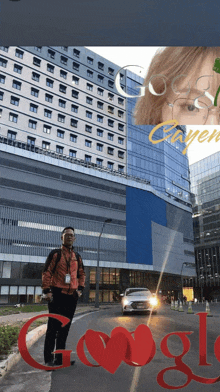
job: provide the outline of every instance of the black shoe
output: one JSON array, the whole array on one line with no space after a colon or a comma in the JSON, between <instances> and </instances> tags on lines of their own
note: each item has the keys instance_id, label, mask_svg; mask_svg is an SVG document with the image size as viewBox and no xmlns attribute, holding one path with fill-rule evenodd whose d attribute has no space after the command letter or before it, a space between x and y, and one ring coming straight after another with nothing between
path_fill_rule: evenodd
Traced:
<instances>
[{"instance_id":1,"label":"black shoe","mask_svg":"<svg viewBox=\"0 0 220 392\"><path fill-rule=\"evenodd\" d=\"M62 366L62 363L60 361L56 360L55 360L52 366ZM71 365L69 366L73 366L75 364L75 360L74 360L70 361L70 363Z\"/></svg>"},{"instance_id":2,"label":"black shoe","mask_svg":"<svg viewBox=\"0 0 220 392\"><path fill-rule=\"evenodd\" d=\"M53 361L48 361L50 362L46 362L45 365L46 366L52 367L56 366L55 362ZM53 371L53 369L49 369L51 370L45 370L48 371Z\"/></svg>"}]
</instances>

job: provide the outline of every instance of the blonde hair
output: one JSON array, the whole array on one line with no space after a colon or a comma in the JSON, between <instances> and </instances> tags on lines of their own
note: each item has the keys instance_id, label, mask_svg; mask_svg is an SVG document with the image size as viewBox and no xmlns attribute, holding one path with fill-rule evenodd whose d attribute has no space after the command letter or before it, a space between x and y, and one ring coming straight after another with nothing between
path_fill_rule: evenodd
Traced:
<instances>
[{"instance_id":1,"label":"blonde hair","mask_svg":"<svg viewBox=\"0 0 220 392\"><path fill-rule=\"evenodd\" d=\"M199 67L208 56L213 58L213 66L215 58L220 57L220 47L166 47L165 49L159 50L153 58L146 77L145 78L143 86L146 86L145 91L145 95L139 98L136 105L134 115L135 119L135 123L140 125L143 124L156 125L162 122L162 108L166 101L166 97L172 92L172 82L175 77L184 74L192 75L194 77ZM165 76L166 84L166 93L160 96L156 96L151 93L148 88L149 80L154 75L161 75ZM152 80L153 87L158 94L162 93L164 90L164 83L163 78L159 77ZM214 84L216 84L216 91L220 84L220 80L216 81L218 76L213 70L214 76Z\"/></svg>"}]
</instances>

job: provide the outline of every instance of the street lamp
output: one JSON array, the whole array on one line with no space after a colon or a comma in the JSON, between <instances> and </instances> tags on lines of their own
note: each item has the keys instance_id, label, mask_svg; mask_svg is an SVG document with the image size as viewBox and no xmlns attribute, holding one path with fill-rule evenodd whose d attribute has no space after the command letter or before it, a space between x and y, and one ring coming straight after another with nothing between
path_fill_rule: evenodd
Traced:
<instances>
[{"instance_id":1,"label":"street lamp","mask_svg":"<svg viewBox=\"0 0 220 392\"><path fill-rule=\"evenodd\" d=\"M104 227L106 223L109 223L113 220L111 219L106 219L103 223L101 231L99 235L98 241L97 256L96 276L96 285L95 302L95 308L99 308L99 290L100 272L99 264L100 254L100 241L104 228Z\"/></svg>"},{"instance_id":2,"label":"street lamp","mask_svg":"<svg viewBox=\"0 0 220 392\"><path fill-rule=\"evenodd\" d=\"M181 298L183 301L183 275L182 277L183 266L190 267L195 267L195 263L188 262L184 262L182 263L181 272Z\"/></svg>"}]
</instances>

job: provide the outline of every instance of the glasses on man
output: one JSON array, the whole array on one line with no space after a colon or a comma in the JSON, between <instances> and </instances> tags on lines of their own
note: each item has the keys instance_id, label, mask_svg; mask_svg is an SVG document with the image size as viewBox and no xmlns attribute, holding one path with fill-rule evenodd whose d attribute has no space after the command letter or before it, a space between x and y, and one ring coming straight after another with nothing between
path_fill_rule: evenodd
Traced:
<instances>
[{"instance_id":1,"label":"glasses on man","mask_svg":"<svg viewBox=\"0 0 220 392\"><path fill-rule=\"evenodd\" d=\"M177 98L172 104L167 101L168 106L172 109L172 119L176 119L180 125L204 125L206 122L210 111L217 113L218 120L216 125L220 124L220 109L215 107L212 104L210 107L210 100L203 96L202 98L197 100L197 104L195 107L195 99L189 98ZM199 106L200 108L196 107Z\"/></svg>"}]
</instances>

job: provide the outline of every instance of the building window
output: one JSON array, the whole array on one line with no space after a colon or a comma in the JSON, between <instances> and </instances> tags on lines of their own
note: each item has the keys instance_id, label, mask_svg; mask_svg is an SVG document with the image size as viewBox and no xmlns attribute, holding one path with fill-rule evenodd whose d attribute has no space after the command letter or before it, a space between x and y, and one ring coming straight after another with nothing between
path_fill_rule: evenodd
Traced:
<instances>
[{"instance_id":1,"label":"building window","mask_svg":"<svg viewBox=\"0 0 220 392\"><path fill-rule=\"evenodd\" d=\"M62 49L67 52L68 52L68 46L61 46L61 50Z\"/></svg>"},{"instance_id":2,"label":"building window","mask_svg":"<svg viewBox=\"0 0 220 392\"><path fill-rule=\"evenodd\" d=\"M58 121L64 123L65 123L65 116L60 114L58 114Z\"/></svg>"},{"instance_id":3,"label":"building window","mask_svg":"<svg viewBox=\"0 0 220 392\"><path fill-rule=\"evenodd\" d=\"M88 111L86 111L86 117L91 119L92 117L92 112Z\"/></svg>"},{"instance_id":4,"label":"building window","mask_svg":"<svg viewBox=\"0 0 220 392\"><path fill-rule=\"evenodd\" d=\"M53 85L54 81L48 78L46 78L46 86L52 88L53 88Z\"/></svg>"},{"instance_id":5,"label":"building window","mask_svg":"<svg viewBox=\"0 0 220 392\"><path fill-rule=\"evenodd\" d=\"M97 106L99 109L103 109L104 104L100 101L97 101Z\"/></svg>"},{"instance_id":6,"label":"building window","mask_svg":"<svg viewBox=\"0 0 220 392\"><path fill-rule=\"evenodd\" d=\"M52 65L51 64L47 64L47 71L53 73L54 73L54 71L55 67Z\"/></svg>"},{"instance_id":7,"label":"building window","mask_svg":"<svg viewBox=\"0 0 220 392\"><path fill-rule=\"evenodd\" d=\"M64 57L66 56L61 56L60 58L60 62L65 65L67 65L68 61L68 58Z\"/></svg>"},{"instance_id":8,"label":"building window","mask_svg":"<svg viewBox=\"0 0 220 392\"><path fill-rule=\"evenodd\" d=\"M36 66L40 67L41 63L41 60L39 58L33 57L33 64Z\"/></svg>"},{"instance_id":9,"label":"building window","mask_svg":"<svg viewBox=\"0 0 220 392\"><path fill-rule=\"evenodd\" d=\"M114 75L114 69L110 67L108 67L108 74L112 76Z\"/></svg>"},{"instance_id":10,"label":"building window","mask_svg":"<svg viewBox=\"0 0 220 392\"><path fill-rule=\"evenodd\" d=\"M67 72L62 70L60 70L60 77L65 78L63 79L67 79Z\"/></svg>"},{"instance_id":11,"label":"building window","mask_svg":"<svg viewBox=\"0 0 220 392\"><path fill-rule=\"evenodd\" d=\"M57 132L57 137L62 138L64 138L64 131L58 129Z\"/></svg>"},{"instance_id":12,"label":"building window","mask_svg":"<svg viewBox=\"0 0 220 392\"><path fill-rule=\"evenodd\" d=\"M63 154L64 147L57 145L56 146L56 153L61 154Z\"/></svg>"},{"instance_id":13,"label":"building window","mask_svg":"<svg viewBox=\"0 0 220 392\"><path fill-rule=\"evenodd\" d=\"M93 64L93 58L89 57L87 57L87 63L89 64Z\"/></svg>"},{"instance_id":14,"label":"building window","mask_svg":"<svg viewBox=\"0 0 220 392\"><path fill-rule=\"evenodd\" d=\"M114 99L114 94L108 93L108 99L111 101L115 100Z\"/></svg>"},{"instance_id":15,"label":"building window","mask_svg":"<svg viewBox=\"0 0 220 392\"><path fill-rule=\"evenodd\" d=\"M97 129L97 136L103 137L103 130L99 129Z\"/></svg>"},{"instance_id":16,"label":"building window","mask_svg":"<svg viewBox=\"0 0 220 392\"><path fill-rule=\"evenodd\" d=\"M52 111L48 110L49 109L44 109L44 116L50 118L52 118Z\"/></svg>"},{"instance_id":17,"label":"building window","mask_svg":"<svg viewBox=\"0 0 220 392\"><path fill-rule=\"evenodd\" d=\"M10 103L16 106L19 106L19 98L12 96L11 97Z\"/></svg>"},{"instance_id":18,"label":"building window","mask_svg":"<svg viewBox=\"0 0 220 392\"><path fill-rule=\"evenodd\" d=\"M109 80L108 81L108 86L111 88L115 87L114 86L114 82Z\"/></svg>"},{"instance_id":19,"label":"building window","mask_svg":"<svg viewBox=\"0 0 220 392\"><path fill-rule=\"evenodd\" d=\"M48 150L50 149L50 143L45 141L42 141L42 148Z\"/></svg>"},{"instance_id":20,"label":"building window","mask_svg":"<svg viewBox=\"0 0 220 392\"><path fill-rule=\"evenodd\" d=\"M124 116L124 112L119 110L118 111L118 117L123 118Z\"/></svg>"},{"instance_id":21,"label":"building window","mask_svg":"<svg viewBox=\"0 0 220 392\"><path fill-rule=\"evenodd\" d=\"M39 95L39 90L34 88L31 88L31 95L35 96L36 97L40 96Z\"/></svg>"},{"instance_id":22,"label":"building window","mask_svg":"<svg viewBox=\"0 0 220 392\"><path fill-rule=\"evenodd\" d=\"M14 80L13 79L12 87L16 89L21 90L21 82Z\"/></svg>"},{"instance_id":23,"label":"building window","mask_svg":"<svg viewBox=\"0 0 220 392\"><path fill-rule=\"evenodd\" d=\"M112 133L108 133L108 140L109 140L113 141L114 135Z\"/></svg>"},{"instance_id":24,"label":"building window","mask_svg":"<svg viewBox=\"0 0 220 392\"><path fill-rule=\"evenodd\" d=\"M124 139L120 137L118 137L118 143L122 145L124 144Z\"/></svg>"},{"instance_id":25,"label":"building window","mask_svg":"<svg viewBox=\"0 0 220 392\"><path fill-rule=\"evenodd\" d=\"M40 80L40 74L36 73L37 72L32 72L32 80L36 81L37 82L41 81Z\"/></svg>"},{"instance_id":26,"label":"building window","mask_svg":"<svg viewBox=\"0 0 220 392\"><path fill-rule=\"evenodd\" d=\"M1 91L0 92L0 100L3 100L4 93Z\"/></svg>"},{"instance_id":27,"label":"building window","mask_svg":"<svg viewBox=\"0 0 220 392\"><path fill-rule=\"evenodd\" d=\"M114 155L114 149L110 147L108 147L107 151L109 155Z\"/></svg>"},{"instance_id":28,"label":"building window","mask_svg":"<svg viewBox=\"0 0 220 392\"><path fill-rule=\"evenodd\" d=\"M124 105L124 99L120 98L118 98L118 104L123 105Z\"/></svg>"},{"instance_id":29,"label":"building window","mask_svg":"<svg viewBox=\"0 0 220 392\"><path fill-rule=\"evenodd\" d=\"M118 165L118 171L123 173L124 171L124 166L120 165Z\"/></svg>"},{"instance_id":30,"label":"building window","mask_svg":"<svg viewBox=\"0 0 220 392\"><path fill-rule=\"evenodd\" d=\"M0 58L0 66L1 66L5 68L7 67L7 60L6 60L2 58Z\"/></svg>"},{"instance_id":31,"label":"building window","mask_svg":"<svg viewBox=\"0 0 220 392\"><path fill-rule=\"evenodd\" d=\"M65 101L61 99L59 99L59 106L63 108L67 107L66 106L66 101Z\"/></svg>"},{"instance_id":32,"label":"building window","mask_svg":"<svg viewBox=\"0 0 220 392\"><path fill-rule=\"evenodd\" d=\"M85 141L85 145L86 147L90 147L91 149L92 145L92 142L91 141L86 139Z\"/></svg>"},{"instance_id":33,"label":"building window","mask_svg":"<svg viewBox=\"0 0 220 392\"><path fill-rule=\"evenodd\" d=\"M103 144L97 143L96 149L99 151L103 151Z\"/></svg>"},{"instance_id":34,"label":"building window","mask_svg":"<svg viewBox=\"0 0 220 392\"><path fill-rule=\"evenodd\" d=\"M108 106L108 113L113 114L114 114L114 107L110 106Z\"/></svg>"},{"instance_id":35,"label":"building window","mask_svg":"<svg viewBox=\"0 0 220 392\"><path fill-rule=\"evenodd\" d=\"M86 124L85 127L85 131L91 133L92 133L92 126Z\"/></svg>"},{"instance_id":36,"label":"building window","mask_svg":"<svg viewBox=\"0 0 220 392\"><path fill-rule=\"evenodd\" d=\"M96 164L99 166L103 166L103 159L97 158L96 159Z\"/></svg>"},{"instance_id":37,"label":"building window","mask_svg":"<svg viewBox=\"0 0 220 392\"><path fill-rule=\"evenodd\" d=\"M75 76L72 76L72 84L79 85L79 78Z\"/></svg>"},{"instance_id":38,"label":"building window","mask_svg":"<svg viewBox=\"0 0 220 392\"><path fill-rule=\"evenodd\" d=\"M5 76L4 75L0 75L0 83L5 84Z\"/></svg>"},{"instance_id":39,"label":"building window","mask_svg":"<svg viewBox=\"0 0 220 392\"><path fill-rule=\"evenodd\" d=\"M91 162L92 157L89 155L85 155L85 162L89 162L87 163Z\"/></svg>"},{"instance_id":40,"label":"building window","mask_svg":"<svg viewBox=\"0 0 220 392\"><path fill-rule=\"evenodd\" d=\"M79 64L77 62L73 62L73 66L72 64L74 70L79 71Z\"/></svg>"},{"instance_id":41,"label":"building window","mask_svg":"<svg viewBox=\"0 0 220 392\"><path fill-rule=\"evenodd\" d=\"M35 146L35 141L36 139L32 137L28 136L27 139L27 144L30 146Z\"/></svg>"},{"instance_id":42,"label":"building window","mask_svg":"<svg viewBox=\"0 0 220 392\"><path fill-rule=\"evenodd\" d=\"M102 62L98 62L98 69L102 70L103 72L104 68L104 64Z\"/></svg>"},{"instance_id":43,"label":"building window","mask_svg":"<svg viewBox=\"0 0 220 392\"><path fill-rule=\"evenodd\" d=\"M47 93L45 95L45 101L50 102L48 103L52 103L53 99L53 96Z\"/></svg>"},{"instance_id":44,"label":"building window","mask_svg":"<svg viewBox=\"0 0 220 392\"><path fill-rule=\"evenodd\" d=\"M51 133L51 126L45 125L43 127L43 132L49 134Z\"/></svg>"},{"instance_id":45,"label":"building window","mask_svg":"<svg viewBox=\"0 0 220 392\"><path fill-rule=\"evenodd\" d=\"M77 151L75 150L69 150L69 156L72 158L76 158Z\"/></svg>"},{"instance_id":46,"label":"building window","mask_svg":"<svg viewBox=\"0 0 220 392\"><path fill-rule=\"evenodd\" d=\"M37 105L31 103L30 105L30 109L28 109L32 112L37 113L38 107Z\"/></svg>"},{"instance_id":47,"label":"building window","mask_svg":"<svg viewBox=\"0 0 220 392\"><path fill-rule=\"evenodd\" d=\"M78 113L78 106L77 105L73 105L72 103L71 107L71 111L76 112L74 113Z\"/></svg>"},{"instance_id":48,"label":"building window","mask_svg":"<svg viewBox=\"0 0 220 392\"><path fill-rule=\"evenodd\" d=\"M16 140L16 137L17 133L13 131L9 130L8 129L7 138L11 140Z\"/></svg>"},{"instance_id":49,"label":"building window","mask_svg":"<svg viewBox=\"0 0 220 392\"><path fill-rule=\"evenodd\" d=\"M114 127L114 121L109 119L108 120L108 126L113 127Z\"/></svg>"},{"instance_id":50,"label":"building window","mask_svg":"<svg viewBox=\"0 0 220 392\"><path fill-rule=\"evenodd\" d=\"M73 50L73 54L74 56L79 58L80 56L80 51L74 48Z\"/></svg>"},{"instance_id":51,"label":"building window","mask_svg":"<svg viewBox=\"0 0 220 392\"><path fill-rule=\"evenodd\" d=\"M104 90L100 88L97 88L97 94L101 96L103 96Z\"/></svg>"},{"instance_id":52,"label":"building window","mask_svg":"<svg viewBox=\"0 0 220 392\"><path fill-rule=\"evenodd\" d=\"M66 86L65 86L61 84L59 86L59 91L63 93L66 93Z\"/></svg>"},{"instance_id":53,"label":"building window","mask_svg":"<svg viewBox=\"0 0 220 392\"><path fill-rule=\"evenodd\" d=\"M93 72L89 70L87 70L87 76L91 78L93 78Z\"/></svg>"},{"instance_id":54,"label":"building window","mask_svg":"<svg viewBox=\"0 0 220 392\"><path fill-rule=\"evenodd\" d=\"M19 58L23 59L23 56L24 52L18 49L16 49L15 52L15 56Z\"/></svg>"},{"instance_id":55,"label":"building window","mask_svg":"<svg viewBox=\"0 0 220 392\"><path fill-rule=\"evenodd\" d=\"M28 127L33 128L31 129L36 129L37 125L37 122L33 120L29 120Z\"/></svg>"},{"instance_id":56,"label":"building window","mask_svg":"<svg viewBox=\"0 0 220 392\"><path fill-rule=\"evenodd\" d=\"M23 67L16 64L14 64L14 72L18 72L16 73L21 74L22 73L22 69Z\"/></svg>"},{"instance_id":57,"label":"building window","mask_svg":"<svg viewBox=\"0 0 220 392\"><path fill-rule=\"evenodd\" d=\"M78 99L79 96L79 92L75 90L72 90L72 97L76 99Z\"/></svg>"},{"instance_id":58,"label":"building window","mask_svg":"<svg viewBox=\"0 0 220 392\"><path fill-rule=\"evenodd\" d=\"M16 123L18 122L18 115L11 113L9 113L9 121Z\"/></svg>"},{"instance_id":59,"label":"building window","mask_svg":"<svg viewBox=\"0 0 220 392\"><path fill-rule=\"evenodd\" d=\"M99 83L103 83L104 79L104 77L100 75L98 75L97 78Z\"/></svg>"},{"instance_id":60,"label":"building window","mask_svg":"<svg viewBox=\"0 0 220 392\"><path fill-rule=\"evenodd\" d=\"M55 52L53 50L49 49L48 50L48 57L52 58L53 60L55 57Z\"/></svg>"},{"instance_id":61,"label":"building window","mask_svg":"<svg viewBox=\"0 0 220 392\"><path fill-rule=\"evenodd\" d=\"M70 141L76 143L77 141L77 136L73 134L70 134Z\"/></svg>"},{"instance_id":62,"label":"building window","mask_svg":"<svg viewBox=\"0 0 220 392\"><path fill-rule=\"evenodd\" d=\"M93 102L93 99L90 97L86 97L86 103L90 104L91 106Z\"/></svg>"},{"instance_id":63,"label":"building window","mask_svg":"<svg viewBox=\"0 0 220 392\"><path fill-rule=\"evenodd\" d=\"M93 91L93 85L88 83L87 84L87 90Z\"/></svg>"},{"instance_id":64,"label":"building window","mask_svg":"<svg viewBox=\"0 0 220 392\"><path fill-rule=\"evenodd\" d=\"M119 123L118 125L118 129L121 131L124 131L124 124Z\"/></svg>"},{"instance_id":65,"label":"building window","mask_svg":"<svg viewBox=\"0 0 220 392\"><path fill-rule=\"evenodd\" d=\"M101 123L103 123L103 116L97 115L97 121Z\"/></svg>"},{"instance_id":66,"label":"building window","mask_svg":"<svg viewBox=\"0 0 220 392\"><path fill-rule=\"evenodd\" d=\"M107 164L108 169L113 170L114 166L114 163L108 161Z\"/></svg>"},{"instance_id":67,"label":"building window","mask_svg":"<svg viewBox=\"0 0 220 392\"><path fill-rule=\"evenodd\" d=\"M34 49L39 52L41 52L42 47L40 46L35 46Z\"/></svg>"},{"instance_id":68,"label":"building window","mask_svg":"<svg viewBox=\"0 0 220 392\"><path fill-rule=\"evenodd\" d=\"M77 128L78 126L78 120L72 119L70 121L70 125L73 127Z\"/></svg>"},{"instance_id":69,"label":"building window","mask_svg":"<svg viewBox=\"0 0 220 392\"><path fill-rule=\"evenodd\" d=\"M8 52L8 48L10 47L7 46L1 46L0 49L6 52Z\"/></svg>"},{"instance_id":70,"label":"building window","mask_svg":"<svg viewBox=\"0 0 220 392\"><path fill-rule=\"evenodd\" d=\"M119 158L124 159L124 152L122 151L118 151L118 156Z\"/></svg>"}]
</instances>

